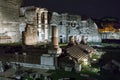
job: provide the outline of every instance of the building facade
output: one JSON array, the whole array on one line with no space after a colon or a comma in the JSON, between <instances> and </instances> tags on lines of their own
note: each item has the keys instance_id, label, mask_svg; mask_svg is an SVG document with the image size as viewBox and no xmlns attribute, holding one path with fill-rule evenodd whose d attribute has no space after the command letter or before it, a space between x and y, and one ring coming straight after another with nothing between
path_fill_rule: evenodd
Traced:
<instances>
[{"instance_id":1,"label":"building facade","mask_svg":"<svg viewBox=\"0 0 120 80\"><path fill-rule=\"evenodd\" d=\"M69 41L69 37L71 36L75 36L79 42L81 41L81 37L84 35L88 37L88 42L101 42L101 37L99 33L98 32L98 28L94 21L90 18L89 17L86 19L82 19L82 16L76 15L70 15L66 13L64 14L59 14L55 12L53 12L51 20L50 25L55 24L57 24L58 28L59 32L58 30L59 41L60 43L64 43Z\"/></svg>"},{"instance_id":2,"label":"building facade","mask_svg":"<svg viewBox=\"0 0 120 80\"><path fill-rule=\"evenodd\" d=\"M119 27L115 27L115 23L109 23L111 22L104 24L106 25L101 25L104 27L100 28L99 29L99 33L101 34L101 38L104 39L108 39L119 40L120 38L120 28Z\"/></svg>"},{"instance_id":3,"label":"building facade","mask_svg":"<svg viewBox=\"0 0 120 80\"><path fill-rule=\"evenodd\" d=\"M37 41L38 43L47 41L48 39L48 24L49 26L48 21L48 10L44 8L40 8L32 6L28 7L22 7L20 10L21 14L20 12L21 20L20 31L21 33L25 30L26 24L30 24L34 25L33 28L38 28L36 29L38 33L37 34Z\"/></svg>"}]
</instances>

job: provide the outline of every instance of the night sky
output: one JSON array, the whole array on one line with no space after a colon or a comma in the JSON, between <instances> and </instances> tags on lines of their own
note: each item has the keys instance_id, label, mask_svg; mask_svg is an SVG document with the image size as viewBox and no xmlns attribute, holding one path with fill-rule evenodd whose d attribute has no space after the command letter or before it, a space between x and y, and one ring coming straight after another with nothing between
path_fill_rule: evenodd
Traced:
<instances>
[{"instance_id":1,"label":"night sky","mask_svg":"<svg viewBox=\"0 0 120 80\"><path fill-rule=\"evenodd\" d=\"M120 21L120 0L25 0L23 5L25 6L32 5L40 6L41 7L46 8L50 11L55 11L60 13L67 12L71 14L85 15L89 16L93 18L98 18L107 17L105 16L110 17L114 17L119 18Z\"/></svg>"}]
</instances>

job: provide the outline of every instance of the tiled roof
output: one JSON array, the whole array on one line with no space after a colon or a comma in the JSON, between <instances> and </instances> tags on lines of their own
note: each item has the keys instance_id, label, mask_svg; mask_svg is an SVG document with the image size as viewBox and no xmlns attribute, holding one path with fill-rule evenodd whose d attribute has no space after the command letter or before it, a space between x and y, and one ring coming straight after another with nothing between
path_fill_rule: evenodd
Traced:
<instances>
[{"instance_id":1,"label":"tiled roof","mask_svg":"<svg viewBox=\"0 0 120 80\"><path fill-rule=\"evenodd\" d=\"M88 45L78 44L80 45L75 45L71 47L67 48L67 53L71 56L75 58L80 60L84 59L88 59L89 54L88 56L88 54L92 52L96 52L94 51L96 50Z\"/></svg>"},{"instance_id":2,"label":"tiled roof","mask_svg":"<svg viewBox=\"0 0 120 80\"><path fill-rule=\"evenodd\" d=\"M78 59L82 60L83 59L88 59L88 55L86 51L85 53L84 50L83 51L79 45L76 45L67 49L67 52L70 56L75 58Z\"/></svg>"}]
</instances>

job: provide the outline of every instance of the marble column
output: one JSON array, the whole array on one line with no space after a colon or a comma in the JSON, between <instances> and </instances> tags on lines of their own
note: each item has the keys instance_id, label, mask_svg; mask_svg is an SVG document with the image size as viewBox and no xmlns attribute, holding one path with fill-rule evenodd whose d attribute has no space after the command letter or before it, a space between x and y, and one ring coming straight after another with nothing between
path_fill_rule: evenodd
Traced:
<instances>
[{"instance_id":1,"label":"marble column","mask_svg":"<svg viewBox=\"0 0 120 80\"><path fill-rule=\"evenodd\" d=\"M45 27L44 25L45 29L44 27L45 31L45 40L49 39L48 38L48 12L46 12L48 11L44 12L44 21L45 19L44 23Z\"/></svg>"},{"instance_id":2,"label":"marble column","mask_svg":"<svg viewBox=\"0 0 120 80\"><path fill-rule=\"evenodd\" d=\"M42 33L41 27L42 29L41 20L41 12L39 10L38 17L38 41L41 41L42 39L42 38L41 31Z\"/></svg>"},{"instance_id":3,"label":"marble column","mask_svg":"<svg viewBox=\"0 0 120 80\"><path fill-rule=\"evenodd\" d=\"M52 44L54 48L58 48L59 47L58 44L58 29L56 25L53 25L52 28Z\"/></svg>"}]
</instances>

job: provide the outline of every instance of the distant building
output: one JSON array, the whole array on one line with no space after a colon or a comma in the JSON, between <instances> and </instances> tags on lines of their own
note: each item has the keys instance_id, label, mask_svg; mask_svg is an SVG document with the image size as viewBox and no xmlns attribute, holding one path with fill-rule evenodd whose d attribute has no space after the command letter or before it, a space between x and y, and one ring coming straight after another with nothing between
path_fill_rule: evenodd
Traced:
<instances>
[{"instance_id":1,"label":"distant building","mask_svg":"<svg viewBox=\"0 0 120 80\"><path fill-rule=\"evenodd\" d=\"M111 39L115 40L116 39L120 39L120 22L119 24L118 20L110 18L103 18L102 20L97 22L98 28L99 26L98 30L101 35L101 38L104 39Z\"/></svg>"},{"instance_id":2,"label":"distant building","mask_svg":"<svg viewBox=\"0 0 120 80\"><path fill-rule=\"evenodd\" d=\"M120 35L119 37L120 33L119 29L115 28L114 25L116 24L112 23L105 23L107 24L103 25L103 28L100 28L98 29L100 34L101 34L101 38L104 39L120 39Z\"/></svg>"}]
</instances>

